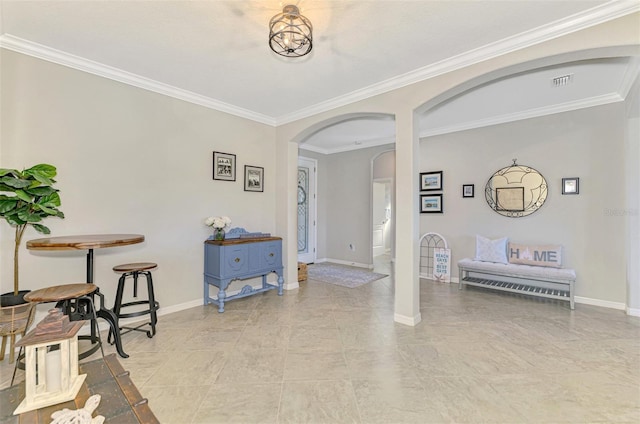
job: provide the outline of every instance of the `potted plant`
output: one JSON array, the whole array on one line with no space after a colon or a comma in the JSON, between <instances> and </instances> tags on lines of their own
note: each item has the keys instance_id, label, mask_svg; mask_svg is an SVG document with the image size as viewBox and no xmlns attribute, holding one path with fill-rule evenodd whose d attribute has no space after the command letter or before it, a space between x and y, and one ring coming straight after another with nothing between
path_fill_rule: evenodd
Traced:
<instances>
[{"instance_id":1,"label":"potted plant","mask_svg":"<svg viewBox=\"0 0 640 424\"><path fill-rule=\"evenodd\" d=\"M7 306L24 303L23 296L27 291L21 292L19 288L19 250L24 232L30 225L37 231L43 234L50 234L49 228L41 224L43 219L53 216L64 218L64 213L57 208L61 205L58 190L52 186L56 182L53 178L58 174L56 168L48 164L39 164L22 171L12 169L0 169L0 217L4 218L8 224L15 228L14 263L14 289L12 293L6 293L0 296L2 302L0 306ZM9 195L1 193L10 193Z\"/></svg>"}]
</instances>

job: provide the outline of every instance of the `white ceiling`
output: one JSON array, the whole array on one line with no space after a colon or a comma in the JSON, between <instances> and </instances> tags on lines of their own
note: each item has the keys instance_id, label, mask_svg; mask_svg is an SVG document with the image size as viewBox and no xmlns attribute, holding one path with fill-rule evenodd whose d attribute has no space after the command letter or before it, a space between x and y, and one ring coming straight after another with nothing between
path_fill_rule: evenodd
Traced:
<instances>
[{"instance_id":1,"label":"white ceiling","mask_svg":"<svg viewBox=\"0 0 640 424\"><path fill-rule=\"evenodd\" d=\"M291 0L314 25L314 48L308 56L296 59L283 58L270 51L267 41L269 19L281 11L283 3L275 0L219 1L0 1L0 46L268 124L277 125L377 94L500 54L640 10L639 1L571 0L458 1L444 0L401 1L381 0ZM317 149L331 151L343 150L345 142L360 146L393 141L392 122L362 122L357 120L328 128ZM452 123L451 116L461 117L459 108L453 116L442 111L440 124L429 123L428 128L460 126L460 121ZM628 63L604 68L619 75ZM487 121L488 116L469 114L467 121ZM582 80L575 69L575 87Z\"/></svg>"}]
</instances>

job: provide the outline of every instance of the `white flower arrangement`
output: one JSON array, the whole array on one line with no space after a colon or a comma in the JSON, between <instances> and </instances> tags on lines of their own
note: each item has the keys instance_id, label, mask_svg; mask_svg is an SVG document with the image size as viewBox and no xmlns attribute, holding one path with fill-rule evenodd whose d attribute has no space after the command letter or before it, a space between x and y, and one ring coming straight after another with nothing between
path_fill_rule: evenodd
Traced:
<instances>
[{"instance_id":1,"label":"white flower arrangement","mask_svg":"<svg viewBox=\"0 0 640 424\"><path fill-rule=\"evenodd\" d=\"M205 225L206 225L215 229L223 229L231 224L231 220L229 217L225 216L221 216L219 217L208 217L205 221Z\"/></svg>"}]
</instances>

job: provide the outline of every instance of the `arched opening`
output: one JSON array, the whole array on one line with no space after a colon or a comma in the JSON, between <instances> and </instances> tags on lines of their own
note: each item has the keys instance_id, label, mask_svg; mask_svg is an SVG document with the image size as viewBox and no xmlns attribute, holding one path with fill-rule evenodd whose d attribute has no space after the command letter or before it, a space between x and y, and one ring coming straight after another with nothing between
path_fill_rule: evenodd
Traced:
<instances>
[{"instance_id":1,"label":"arched opening","mask_svg":"<svg viewBox=\"0 0 640 424\"><path fill-rule=\"evenodd\" d=\"M355 113L342 115L320 122L301 132L294 140L299 145L298 158L316 163L315 179L317 188L316 199L315 229L300 220L302 215L298 214L297 230L299 239L310 240L299 231L316 231L315 260L319 262L332 262L366 268L373 268L372 249L372 181L374 177L372 165L375 158L388 151L393 151L395 128L393 115L378 113ZM299 175L308 175L308 169L299 168Z\"/></svg>"},{"instance_id":2,"label":"arched opening","mask_svg":"<svg viewBox=\"0 0 640 424\"><path fill-rule=\"evenodd\" d=\"M612 191L597 176L603 175L636 187L629 158L638 141L624 132L629 123L627 97L634 97L632 86L638 79L638 51L628 48L610 48L585 51L545 58L494 71L461 84L425 103L415 110L420 123L420 163L424 170L444 170L443 194L445 213L436 219L430 214L420 215L420 232L443 232L451 243L453 282L458 279L455 261L474 255L476 233L493 239L506 236L515 242L563 245L563 266L576 269L581 281L575 301L622 309L633 303L630 293L638 292L638 277L629 277L629 263L622 259L609 261L615 266L605 269L587 258L596 258L603 239L609 239L613 258L630 258L633 247L628 229L633 226L633 216L626 221L607 218L607 211L601 203L626 205L628 211L638 204L638 191ZM549 182L549 199L538 215L517 219L504 218L492 212L484 200L483 187L493 171L509 164L514 158L541 171ZM449 105L458 112L472 109L473 102L463 103L468 98L474 98L476 111L481 103L481 92L492 92L491 105L504 107L503 116L476 115L467 122L448 122L438 126L427 116L452 117L443 112ZM565 89L589 93L584 99L566 99L554 91L552 75L569 79L575 75L576 82ZM562 178L579 176L582 184L589 184L590 190L577 196L566 196L560 191ZM557 103L527 108L523 106L523 95L542 102L545 89ZM464 198L462 191L465 185L475 185L475 197ZM513 89L518 78L535 91ZM612 73L590 74L587 68L610 68ZM600 282L605 280L616 281L605 289ZM595 89L605 89L609 83L616 88L608 92ZM585 81L592 85L587 88L578 85ZM487 114L488 105L481 112ZM510 92L501 89L512 87Z\"/></svg>"}]
</instances>

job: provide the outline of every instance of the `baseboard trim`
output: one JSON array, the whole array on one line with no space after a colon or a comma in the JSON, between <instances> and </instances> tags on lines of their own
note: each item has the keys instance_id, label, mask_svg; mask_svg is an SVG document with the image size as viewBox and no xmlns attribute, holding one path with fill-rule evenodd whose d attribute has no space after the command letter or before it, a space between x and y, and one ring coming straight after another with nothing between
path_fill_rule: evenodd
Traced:
<instances>
[{"instance_id":1,"label":"baseboard trim","mask_svg":"<svg viewBox=\"0 0 640 424\"><path fill-rule=\"evenodd\" d=\"M626 310L627 315L638 317L640 317L640 309L636 308L631 308L627 307Z\"/></svg>"},{"instance_id":2,"label":"baseboard trim","mask_svg":"<svg viewBox=\"0 0 640 424\"><path fill-rule=\"evenodd\" d=\"M324 258L316 260L316 263L321 263L326 262L344 265L364 268L369 269L373 269L375 265L371 264L366 264L335 259L329 258Z\"/></svg>"},{"instance_id":3,"label":"baseboard trim","mask_svg":"<svg viewBox=\"0 0 640 424\"><path fill-rule=\"evenodd\" d=\"M429 277L425 274L420 274L418 278L423 279L431 281L437 281L432 278ZM451 277L450 279L450 283L459 284L459 278L457 277Z\"/></svg>"},{"instance_id":4,"label":"baseboard trim","mask_svg":"<svg viewBox=\"0 0 640 424\"><path fill-rule=\"evenodd\" d=\"M625 311L627 309L624 303L608 301L604 300L589 298L586 297L574 296L575 303L585 304L602 307Z\"/></svg>"},{"instance_id":5,"label":"baseboard trim","mask_svg":"<svg viewBox=\"0 0 640 424\"><path fill-rule=\"evenodd\" d=\"M406 316L395 313L394 316L394 321L405 325L411 326L415 326L419 323L421 322L421 314L419 313L413 317Z\"/></svg>"},{"instance_id":6,"label":"baseboard trim","mask_svg":"<svg viewBox=\"0 0 640 424\"><path fill-rule=\"evenodd\" d=\"M300 287L300 283L301 282L297 281L293 283L286 283L283 285L283 289L286 290L292 290L296 289Z\"/></svg>"}]
</instances>

